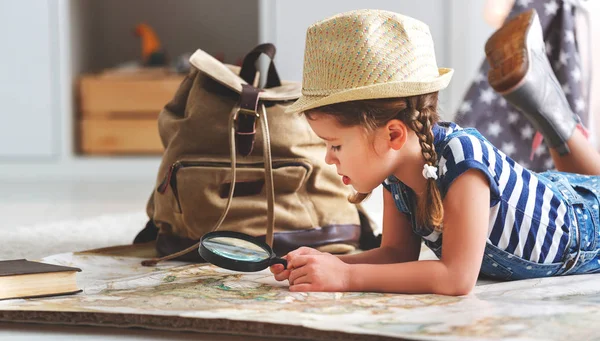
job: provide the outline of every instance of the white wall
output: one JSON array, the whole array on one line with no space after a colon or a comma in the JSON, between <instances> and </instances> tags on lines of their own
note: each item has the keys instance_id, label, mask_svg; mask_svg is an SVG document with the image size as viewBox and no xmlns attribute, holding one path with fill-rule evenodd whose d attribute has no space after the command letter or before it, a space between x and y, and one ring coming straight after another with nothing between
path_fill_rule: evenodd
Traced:
<instances>
[{"instance_id":1,"label":"white wall","mask_svg":"<svg viewBox=\"0 0 600 341\"><path fill-rule=\"evenodd\" d=\"M484 12L485 0L451 0L452 4L448 13L450 19L447 26L448 32L447 38L449 54L449 60L451 67L455 69L451 87L449 87L450 106L448 108L450 113L454 115L479 68L485 56L484 49L485 42L494 31L494 29L484 21Z\"/></svg>"},{"instance_id":2,"label":"white wall","mask_svg":"<svg viewBox=\"0 0 600 341\"><path fill-rule=\"evenodd\" d=\"M436 0L421 0L417 1L405 0L373 0L366 3L362 0L326 1L320 0L286 1L267 0L262 3L270 7L269 14L271 19L268 27L262 27L267 31L261 39L274 42L277 48L276 64L282 78L292 80L301 81L306 29L315 22L341 12L358 9L369 8L394 11L417 18L429 25L436 48L436 58L440 67L448 65L448 57L445 40L446 22L447 18L444 14L447 10L448 2ZM441 96L441 102L445 104L445 97Z\"/></svg>"},{"instance_id":3,"label":"white wall","mask_svg":"<svg viewBox=\"0 0 600 341\"><path fill-rule=\"evenodd\" d=\"M0 0L0 103L2 103L2 124L0 136L0 161L17 160L28 162L32 160L53 160L59 152L59 135L57 122L58 106L58 74L53 66L57 61L57 43L56 35L58 24L56 20L57 7L55 1L45 0Z\"/></svg>"},{"instance_id":4,"label":"white wall","mask_svg":"<svg viewBox=\"0 0 600 341\"><path fill-rule=\"evenodd\" d=\"M599 151L600 149L600 66L592 62L600 59L600 45L595 43L600 35L600 1L586 1L582 3L584 10L578 12L577 19L577 36L582 60L584 88L585 93L589 90L589 122L588 127L591 133L591 140ZM588 88L588 82L591 83Z\"/></svg>"}]
</instances>

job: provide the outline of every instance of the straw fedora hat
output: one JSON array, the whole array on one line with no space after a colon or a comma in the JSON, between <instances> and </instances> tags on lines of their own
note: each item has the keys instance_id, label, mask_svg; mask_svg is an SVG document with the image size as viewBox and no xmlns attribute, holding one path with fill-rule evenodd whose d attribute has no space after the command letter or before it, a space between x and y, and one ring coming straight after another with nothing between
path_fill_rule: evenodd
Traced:
<instances>
[{"instance_id":1,"label":"straw fedora hat","mask_svg":"<svg viewBox=\"0 0 600 341\"><path fill-rule=\"evenodd\" d=\"M435 57L433 41L427 25L410 17L383 10L357 10L339 14L311 25L307 30L302 85L302 96L285 111L289 113L296 113L330 104L358 100L413 96L438 91L448 86L454 70L447 68L438 68Z\"/></svg>"}]
</instances>

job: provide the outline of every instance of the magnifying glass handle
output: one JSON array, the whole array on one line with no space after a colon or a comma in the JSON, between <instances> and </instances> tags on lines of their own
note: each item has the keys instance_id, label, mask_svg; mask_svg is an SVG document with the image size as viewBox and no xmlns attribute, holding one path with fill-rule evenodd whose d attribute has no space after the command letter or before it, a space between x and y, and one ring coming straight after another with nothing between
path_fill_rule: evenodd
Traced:
<instances>
[{"instance_id":1,"label":"magnifying glass handle","mask_svg":"<svg viewBox=\"0 0 600 341\"><path fill-rule=\"evenodd\" d=\"M284 267L284 269L287 268L287 260L283 259L284 258L280 258L276 257L278 258L273 258L270 265L278 264L282 264Z\"/></svg>"}]
</instances>

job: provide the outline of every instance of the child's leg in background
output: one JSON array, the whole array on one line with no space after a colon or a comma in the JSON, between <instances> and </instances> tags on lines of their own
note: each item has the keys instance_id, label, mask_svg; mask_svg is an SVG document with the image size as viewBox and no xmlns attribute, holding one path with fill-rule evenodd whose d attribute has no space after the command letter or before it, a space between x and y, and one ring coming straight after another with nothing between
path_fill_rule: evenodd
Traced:
<instances>
[{"instance_id":1,"label":"child's leg in background","mask_svg":"<svg viewBox=\"0 0 600 341\"><path fill-rule=\"evenodd\" d=\"M567 154L561 156L557 150L553 148L549 149L556 168L558 171L590 175L600 175L600 154L579 129L576 129L571 137L567 142L570 152Z\"/></svg>"},{"instance_id":2,"label":"child's leg in background","mask_svg":"<svg viewBox=\"0 0 600 341\"><path fill-rule=\"evenodd\" d=\"M543 136L558 171L590 175L600 175L600 155L578 127L580 123L579 117L573 113L546 56L542 32L538 16L533 9L515 17L506 23L488 39L485 48L490 68L488 79L491 86L524 114L524 115Z\"/></svg>"}]
</instances>

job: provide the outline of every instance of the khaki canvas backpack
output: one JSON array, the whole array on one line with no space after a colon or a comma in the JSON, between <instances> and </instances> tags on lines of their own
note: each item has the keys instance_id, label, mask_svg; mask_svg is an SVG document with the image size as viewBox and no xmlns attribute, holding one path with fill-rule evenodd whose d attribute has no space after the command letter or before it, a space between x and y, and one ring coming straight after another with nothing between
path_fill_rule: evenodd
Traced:
<instances>
[{"instance_id":1,"label":"khaki canvas backpack","mask_svg":"<svg viewBox=\"0 0 600 341\"><path fill-rule=\"evenodd\" d=\"M196 249L199 239L206 233L216 229L242 232L267 241L279 256L304 245L331 252L349 252L357 247L372 248L375 240L367 217L354 205L348 202L349 188L343 185L335 167L324 163L325 144L313 133L304 116L284 114L285 108L300 96L301 84L294 82L280 81L273 63L275 48L270 43L258 46L246 56L241 68L223 64L202 50L198 50L190 58L191 70L180 86L172 101L167 104L159 115L158 128L165 150L158 173L156 185L148 202L147 211L150 220L146 230L151 227L157 232L157 250L160 255L191 261L202 261ZM248 84L257 84L256 61L264 52L271 60L264 90Z\"/></svg>"}]
</instances>

